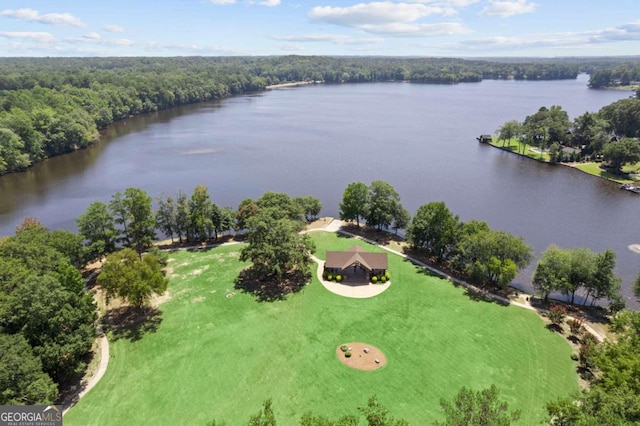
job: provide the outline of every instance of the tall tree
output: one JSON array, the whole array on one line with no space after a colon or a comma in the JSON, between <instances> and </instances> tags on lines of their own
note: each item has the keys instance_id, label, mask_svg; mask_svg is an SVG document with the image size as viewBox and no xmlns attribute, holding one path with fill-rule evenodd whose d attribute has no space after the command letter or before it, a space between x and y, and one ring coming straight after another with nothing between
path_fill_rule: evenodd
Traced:
<instances>
[{"instance_id":1,"label":"tall tree","mask_svg":"<svg viewBox=\"0 0 640 426\"><path fill-rule=\"evenodd\" d=\"M202 242L212 235L214 228L213 220L212 220L214 213L214 205L209 196L207 187L203 185L197 185L195 188L190 201L190 221L191 234Z\"/></svg>"},{"instance_id":2,"label":"tall tree","mask_svg":"<svg viewBox=\"0 0 640 426\"><path fill-rule=\"evenodd\" d=\"M297 276L304 280L310 279L311 254L314 250L314 246L307 234L299 234L299 223L286 218L280 219L273 218L268 209L249 219L247 225L249 230L247 244L241 251L240 260L253 262L249 272L254 278L262 281L277 280L290 276Z\"/></svg>"},{"instance_id":3,"label":"tall tree","mask_svg":"<svg viewBox=\"0 0 640 426\"><path fill-rule=\"evenodd\" d=\"M322 208L321 201L317 198L309 195L302 197L295 197L294 200L299 206L303 213L307 222L316 219Z\"/></svg>"},{"instance_id":4,"label":"tall tree","mask_svg":"<svg viewBox=\"0 0 640 426\"><path fill-rule=\"evenodd\" d=\"M495 385L490 385L492 387L478 391L474 391L463 387L458 393L452 402L442 399L440 404L445 413L445 421L441 423L435 421L433 425L446 426L508 426L517 421L520 417L520 411L509 411L508 403L499 401L499 391Z\"/></svg>"},{"instance_id":5,"label":"tall tree","mask_svg":"<svg viewBox=\"0 0 640 426\"><path fill-rule=\"evenodd\" d=\"M344 191L342 200L339 206L340 211L339 215L341 220L355 220L359 228L360 225L360 220L364 218L368 209L369 197L368 187L364 183L358 182L353 182L348 185Z\"/></svg>"},{"instance_id":6,"label":"tall tree","mask_svg":"<svg viewBox=\"0 0 640 426\"><path fill-rule=\"evenodd\" d=\"M236 212L230 207L226 207L220 208L216 205L214 209L214 214L212 218L214 227L215 235L216 240L219 233L229 232L234 229L235 222L236 216Z\"/></svg>"},{"instance_id":7,"label":"tall tree","mask_svg":"<svg viewBox=\"0 0 640 426\"><path fill-rule=\"evenodd\" d=\"M393 220L394 214L400 207L400 196L390 184L383 181L378 180L373 182L369 188L368 205L365 217L368 225L376 227L379 230L389 227Z\"/></svg>"},{"instance_id":8,"label":"tall tree","mask_svg":"<svg viewBox=\"0 0 640 426\"><path fill-rule=\"evenodd\" d=\"M158 208L155 215L156 221L156 228L171 238L172 244L174 241L174 234L177 234L177 207L173 198L169 196L163 196L158 198L157 202L158 204Z\"/></svg>"},{"instance_id":9,"label":"tall tree","mask_svg":"<svg viewBox=\"0 0 640 426\"><path fill-rule=\"evenodd\" d=\"M80 215L76 220L79 232L86 239L89 256L94 258L115 251L116 245L117 232L113 218L106 204L102 202L94 202L88 207L86 212Z\"/></svg>"},{"instance_id":10,"label":"tall tree","mask_svg":"<svg viewBox=\"0 0 640 426\"><path fill-rule=\"evenodd\" d=\"M411 219L411 215L402 205L398 204L394 212L391 227L397 235L399 229L403 229L407 227L410 223Z\"/></svg>"},{"instance_id":11,"label":"tall tree","mask_svg":"<svg viewBox=\"0 0 640 426\"><path fill-rule=\"evenodd\" d=\"M423 250L429 255L436 257L440 262L449 256L455 248L458 239L460 228L460 223L458 216L454 216L446 206L444 202L431 202L419 207L407 231L407 238L410 244L415 248Z\"/></svg>"},{"instance_id":12,"label":"tall tree","mask_svg":"<svg viewBox=\"0 0 640 426\"><path fill-rule=\"evenodd\" d=\"M0 333L0 390L0 405L47 405L52 404L58 393L57 387L48 375L43 372L41 360L34 356L31 347L21 334L10 334Z\"/></svg>"},{"instance_id":13,"label":"tall tree","mask_svg":"<svg viewBox=\"0 0 640 426\"><path fill-rule=\"evenodd\" d=\"M150 253L140 258L134 250L126 248L107 256L106 262L97 278L97 282L105 292L108 300L114 297L119 297L138 309L148 303L153 294L162 294L166 290L167 281L162 272L160 261L157 257Z\"/></svg>"},{"instance_id":14,"label":"tall tree","mask_svg":"<svg viewBox=\"0 0 640 426\"><path fill-rule=\"evenodd\" d=\"M28 154L23 152L24 150L24 143L21 138L12 131L5 128L0 128L0 175L8 172L20 170L26 168L31 164Z\"/></svg>"},{"instance_id":15,"label":"tall tree","mask_svg":"<svg viewBox=\"0 0 640 426\"><path fill-rule=\"evenodd\" d=\"M455 263L462 266L468 275L483 284L491 284L506 287L517 274L518 270L527 266L533 257L531 247L526 244L522 238L500 231L478 229L474 233L463 235L456 248L458 258Z\"/></svg>"},{"instance_id":16,"label":"tall tree","mask_svg":"<svg viewBox=\"0 0 640 426\"><path fill-rule=\"evenodd\" d=\"M186 195L183 191L179 191L176 200L176 227L175 231L181 244L183 241L183 236L188 242L191 238L190 231L191 216L189 200Z\"/></svg>"},{"instance_id":17,"label":"tall tree","mask_svg":"<svg viewBox=\"0 0 640 426\"><path fill-rule=\"evenodd\" d=\"M389 410L378 401L376 395L369 398L366 406L357 407L358 409L364 416L369 426L408 426L408 422L402 419L396 419L389 415Z\"/></svg>"},{"instance_id":18,"label":"tall tree","mask_svg":"<svg viewBox=\"0 0 640 426\"><path fill-rule=\"evenodd\" d=\"M550 293L561 290L566 287L570 268L571 266L570 259L567 252L553 245L544 251L537 265L534 273L532 282L534 287L541 295L546 302Z\"/></svg>"},{"instance_id":19,"label":"tall tree","mask_svg":"<svg viewBox=\"0 0 640 426\"><path fill-rule=\"evenodd\" d=\"M242 201L239 206L237 210L236 217L236 223L235 230L242 230L247 228L247 221L257 213L258 207L256 203L252 199L248 198Z\"/></svg>"},{"instance_id":20,"label":"tall tree","mask_svg":"<svg viewBox=\"0 0 640 426\"><path fill-rule=\"evenodd\" d=\"M137 188L128 188L122 193L118 192L113 195L110 205L110 209L114 215L114 219L117 224L122 226L122 240L125 244L137 251L139 255L146 249L150 247L155 237L155 220L151 206L152 202L152 198L147 195L145 191Z\"/></svg>"},{"instance_id":21,"label":"tall tree","mask_svg":"<svg viewBox=\"0 0 640 426\"><path fill-rule=\"evenodd\" d=\"M96 314L92 296L84 292L84 282L78 270L73 266L68 258L51 244L51 232L35 221L21 226L15 236L5 239L0 246L0 322L4 332L11 334L21 334L32 348L33 353L39 358L46 373L57 382L67 379L82 367L82 357L90 349L95 333L94 323Z\"/></svg>"},{"instance_id":22,"label":"tall tree","mask_svg":"<svg viewBox=\"0 0 640 426\"><path fill-rule=\"evenodd\" d=\"M266 191L256 202L259 212L263 213L267 211L277 219L287 219L302 222L303 214L303 208L291 198L288 194L282 193L278 193L271 191Z\"/></svg>"},{"instance_id":23,"label":"tall tree","mask_svg":"<svg viewBox=\"0 0 640 426\"><path fill-rule=\"evenodd\" d=\"M503 141L502 145L504 148L505 143L516 137L520 136L522 129L522 125L519 121L515 120L510 120L503 124L498 130L498 139Z\"/></svg>"},{"instance_id":24,"label":"tall tree","mask_svg":"<svg viewBox=\"0 0 640 426\"><path fill-rule=\"evenodd\" d=\"M585 248L578 248L569 250L569 256L570 268L565 285L560 291L565 295L571 295L571 300L569 301L573 304L575 299L575 295L580 288L586 287L589 282L593 279L595 272L596 255L591 249Z\"/></svg>"},{"instance_id":25,"label":"tall tree","mask_svg":"<svg viewBox=\"0 0 640 426\"><path fill-rule=\"evenodd\" d=\"M603 149L603 161L609 161L613 170L617 173L622 173L622 167L626 164L640 162L640 141L626 138L619 141L606 144Z\"/></svg>"},{"instance_id":26,"label":"tall tree","mask_svg":"<svg viewBox=\"0 0 640 426\"><path fill-rule=\"evenodd\" d=\"M595 268L591 281L586 284L587 294L584 300L585 305L590 295L592 298L592 305L598 300L606 298L611 301L615 301L619 295L620 285L621 280L615 276L616 253L612 250L608 249L603 252L596 255L594 268Z\"/></svg>"}]
</instances>

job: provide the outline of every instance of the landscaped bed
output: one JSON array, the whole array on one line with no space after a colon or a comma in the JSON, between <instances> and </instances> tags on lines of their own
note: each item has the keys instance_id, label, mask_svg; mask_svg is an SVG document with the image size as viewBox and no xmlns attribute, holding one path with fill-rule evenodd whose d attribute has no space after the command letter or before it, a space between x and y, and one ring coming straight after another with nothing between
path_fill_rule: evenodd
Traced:
<instances>
[{"instance_id":1,"label":"landscaped bed","mask_svg":"<svg viewBox=\"0 0 640 426\"><path fill-rule=\"evenodd\" d=\"M198 252L181 251L170 255L170 298L158 308L163 312L154 329L142 334L140 339L126 338L111 341L111 363L102 381L65 415L65 424L203 424L213 419L226 421L228 425L245 424L251 414L258 412L264 399L271 398L278 423L293 424L308 410L331 417L353 413L373 394L396 416L419 426L441 418L440 398L451 400L463 385L476 390L495 384L511 409L522 409L521 424L537 424L545 418L545 402L577 392L576 364L570 359L571 349L562 337L548 330L534 312L474 300L447 281L433 277L399 256L389 255L389 268L394 283L385 293L370 299L351 299L328 292L314 277L310 285L283 301L264 303L234 288L233 282L244 265L238 262L239 244ZM386 366L369 372L345 367L336 353L345 342L364 342L384 351ZM316 256L323 258L326 250L342 250L360 243L369 251L381 250L364 242L317 231L311 235L317 246Z\"/></svg>"}]
</instances>

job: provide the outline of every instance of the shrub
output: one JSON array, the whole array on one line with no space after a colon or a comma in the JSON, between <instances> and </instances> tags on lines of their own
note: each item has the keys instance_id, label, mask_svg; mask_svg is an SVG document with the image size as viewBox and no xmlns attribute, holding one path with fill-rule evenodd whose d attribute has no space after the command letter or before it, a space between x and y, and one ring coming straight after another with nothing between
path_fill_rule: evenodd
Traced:
<instances>
[{"instance_id":1,"label":"shrub","mask_svg":"<svg viewBox=\"0 0 640 426\"><path fill-rule=\"evenodd\" d=\"M322 278L326 280L328 275L326 271L323 271Z\"/></svg>"},{"instance_id":2,"label":"shrub","mask_svg":"<svg viewBox=\"0 0 640 426\"><path fill-rule=\"evenodd\" d=\"M327 280L330 281L334 280L333 279L333 275L332 274L328 274L327 276Z\"/></svg>"},{"instance_id":3,"label":"shrub","mask_svg":"<svg viewBox=\"0 0 640 426\"><path fill-rule=\"evenodd\" d=\"M341 344L340 349L343 352L347 352L348 350L348 346L346 345L342 345Z\"/></svg>"},{"instance_id":4,"label":"shrub","mask_svg":"<svg viewBox=\"0 0 640 426\"><path fill-rule=\"evenodd\" d=\"M344 354L346 358L350 358L351 357L351 353L350 351L346 351Z\"/></svg>"},{"instance_id":5,"label":"shrub","mask_svg":"<svg viewBox=\"0 0 640 426\"><path fill-rule=\"evenodd\" d=\"M381 276L380 279L381 282L384 283L388 280L387 279L386 276Z\"/></svg>"},{"instance_id":6,"label":"shrub","mask_svg":"<svg viewBox=\"0 0 640 426\"><path fill-rule=\"evenodd\" d=\"M340 275L336 275L335 279L337 283L338 282L341 282L342 280L342 276Z\"/></svg>"},{"instance_id":7,"label":"shrub","mask_svg":"<svg viewBox=\"0 0 640 426\"><path fill-rule=\"evenodd\" d=\"M578 361L579 359L579 355L575 353L572 353L571 355L571 359L574 361Z\"/></svg>"},{"instance_id":8,"label":"shrub","mask_svg":"<svg viewBox=\"0 0 640 426\"><path fill-rule=\"evenodd\" d=\"M377 282L377 278L376 276L372 276L371 278L371 282L375 284Z\"/></svg>"},{"instance_id":9,"label":"shrub","mask_svg":"<svg viewBox=\"0 0 640 426\"><path fill-rule=\"evenodd\" d=\"M386 279L389 280L390 280L390 273L387 271L386 270L385 275Z\"/></svg>"},{"instance_id":10,"label":"shrub","mask_svg":"<svg viewBox=\"0 0 640 426\"><path fill-rule=\"evenodd\" d=\"M577 319L568 320L567 323L569 325L571 333L575 335L580 335L582 331L583 325L583 321L579 318L575 318Z\"/></svg>"},{"instance_id":11,"label":"shrub","mask_svg":"<svg viewBox=\"0 0 640 426\"><path fill-rule=\"evenodd\" d=\"M548 316L550 320L553 324L561 325L567 313L565 308L562 306L558 305L554 305L550 308Z\"/></svg>"}]
</instances>

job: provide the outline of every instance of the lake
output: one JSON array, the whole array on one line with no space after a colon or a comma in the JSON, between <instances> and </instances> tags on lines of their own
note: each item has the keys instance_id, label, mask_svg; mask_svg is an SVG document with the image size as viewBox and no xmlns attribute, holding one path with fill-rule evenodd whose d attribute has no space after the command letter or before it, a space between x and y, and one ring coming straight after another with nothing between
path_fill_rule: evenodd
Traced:
<instances>
[{"instance_id":1,"label":"lake","mask_svg":"<svg viewBox=\"0 0 640 426\"><path fill-rule=\"evenodd\" d=\"M630 306L638 306L632 297L631 283L640 269L640 255L628 250L629 244L640 243L637 218L640 196L619 189L617 185L565 167L541 164L477 143L476 136L493 132L508 119L522 120L543 106L561 105L572 118L629 96L629 92L587 89L588 76L582 75L576 80L534 82L489 80L457 85L424 85L405 83L387 83L304 86L235 97L216 102L191 105L125 120L104 131L101 141L91 148L40 163L25 172L0 177L0 235L10 235L25 216L36 217L48 227L75 230L75 218L96 200L108 202L112 194L132 186L142 188L155 198L162 194L175 195L180 188L189 194L197 184L207 185L215 203L236 208L243 198L256 198L268 190L318 197L324 205L322 215L337 216L343 189L352 181L386 180L399 192L404 206L413 214L421 204L441 200L463 220L477 219L489 222L491 227L520 235L533 247L537 256L553 242L562 247L588 247L599 252L609 247L617 252L617 273L623 280L624 293ZM516 286L529 290L535 262L514 281Z\"/></svg>"}]
</instances>

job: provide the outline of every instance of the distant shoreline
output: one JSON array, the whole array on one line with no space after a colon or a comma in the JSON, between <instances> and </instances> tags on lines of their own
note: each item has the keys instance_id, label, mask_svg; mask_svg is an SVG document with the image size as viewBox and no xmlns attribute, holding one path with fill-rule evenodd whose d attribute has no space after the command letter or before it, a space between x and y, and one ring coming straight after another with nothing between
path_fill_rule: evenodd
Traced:
<instances>
[{"instance_id":1,"label":"distant shoreline","mask_svg":"<svg viewBox=\"0 0 640 426\"><path fill-rule=\"evenodd\" d=\"M321 81L297 81L299 82L294 82L284 83L272 85L265 86L264 90L271 90L281 88L290 87L294 87L312 84L319 84L324 83Z\"/></svg>"}]
</instances>

